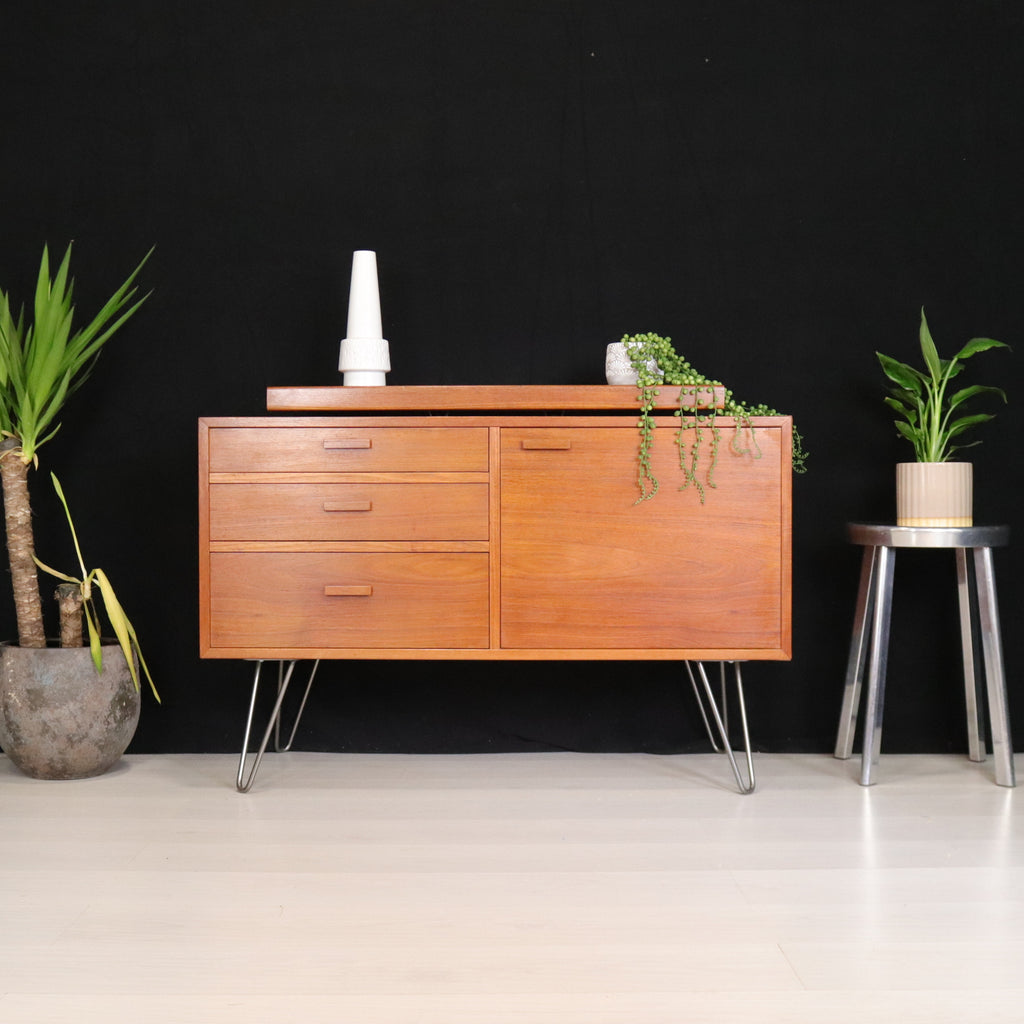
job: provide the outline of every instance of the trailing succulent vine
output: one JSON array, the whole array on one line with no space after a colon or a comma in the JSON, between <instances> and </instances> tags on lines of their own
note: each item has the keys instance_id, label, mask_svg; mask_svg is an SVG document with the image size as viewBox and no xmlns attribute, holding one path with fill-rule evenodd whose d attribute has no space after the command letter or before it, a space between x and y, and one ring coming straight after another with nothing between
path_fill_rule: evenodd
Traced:
<instances>
[{"instance_id":1,"label":"trailing succulent vine","mask_svg":"<svg viewBox=\"0 0 1024 1024\"><path fill-rule=\"evenodd\" d=\"M651 333L624 335L622 342L637 373L638 400L640 405L638 467L639 502L652 498L659 490L659 482L651 468L650 454L655 426L653 415L660 383L680 386L680 404L673 414L681 420L675 435L683 481L680 490L693 486L703 505L707 487L715 488L714 473L718 462L722 435L716 416L721 415L733 418L735 426L729 446L736 455L751 454L755 459L761 456L752 421L754 417L780 415L777 411L762 403L754 405L742 403L726 387L724 405L721 410L684 409L685 388L710 389L724 385L701 374L682 356L675 351L670 338ZM806 472L806 454L801 436L794 426L793 433L792 467L795 473ZM706 470L701 466L701 452L706 430L710 437Z\"/></svg>"}]
</instances>

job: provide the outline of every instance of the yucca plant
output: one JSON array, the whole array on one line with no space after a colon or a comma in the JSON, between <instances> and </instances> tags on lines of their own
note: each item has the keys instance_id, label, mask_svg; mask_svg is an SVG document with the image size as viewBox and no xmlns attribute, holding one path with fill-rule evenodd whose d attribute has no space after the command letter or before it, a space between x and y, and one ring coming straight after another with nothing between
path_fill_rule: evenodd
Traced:
<instances>
[{"instance_id":1,"label":"yucca plant","mask_svg":"<svg viewBox=\"0 0 1024 1024\"><path fill-rule=\"evenodd\" d=\"M65 495L56 475L51 472L51 480L66 515L81 573L78 579L50 567L36 558L36 565L49 574L64 581L58 589L61 612L61 627L62 645L82 646L81 621L84 614L92 657L97 673L102 669L102 648L100 619L93 594L93 586L98 590L109 621L126 660L133 681L137 690L140 686L136 658L146 677L155 698L159 702L160 698L142 653L135 630L116 596L107 574L101 569L86 570L77 534Z\"/></svg>"},{"instance_id":2,"label":"yucca plant","mask_svg":"<svg viewBox=\"0 0 1024 1024\"><path fill-rule=\"evenodd\" d=\"M69 275L71 248L69 244L55 276L51 280L48 248L44 247L35 290L32 322L27 325L23 309L15 317L7 294L0 290L0 430L4 439L0 447L0 479L2 483L6 531L20 647L45 648L46 640L37 570L28 481L30 468L38 465L38 450L60 429L59 417L67 399L87 379L105 343L137 310L149 295L136 298L135 279L152 251L147 255L86 326L73 331L73 280Z\"/></svg>"},{"instance_id":3,"label":"yucca plant","mask_svg":"<svg viewBox=\"0 0 1024 1024\"><path fill-rule=\"evenodd\" d=\"M967 431L994 418L994 414L978 412L964 415L966 403L980 395L989 394L1006 400L1005 392L998 387L975 385L952 391L949 385L964 369L963 362L972 355L994 348L1010 348L1005 343L989 338L972 338L949 360L939 356L922 307L919 334L919 342L925 367L923 371L876 351L877 357L885 374L894 385L884 402L899 415L895 425L899 433L913 445L917 462L947 462L956 451L974 445L959 445L952 443Z\"/></svg>"}]
</instances>

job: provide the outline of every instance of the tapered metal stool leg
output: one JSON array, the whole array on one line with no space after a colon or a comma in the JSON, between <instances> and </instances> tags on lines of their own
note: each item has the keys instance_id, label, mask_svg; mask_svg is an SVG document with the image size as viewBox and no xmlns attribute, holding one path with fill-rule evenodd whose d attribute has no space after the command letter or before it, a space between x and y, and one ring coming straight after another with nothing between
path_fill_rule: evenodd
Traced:
<instances>
[{"instance_id":1,"label":"tapered metal stool leg","mask_svg":"<svg viewBox=\"0 0 1024 1024\"><path fill-rule=\"evenodd\" d=\"M872 614L873 586L876 570L878 548L864 547L861 572L854 619L840 719L834 754L836 758L847 759L851 756L856 728L869 641L869 628Z\"/></svg>"},{"instance_id":2,"label":"tapered metal stool leg","mask_svg":"<svg viewBox=\"0 0 1024 1024\"><path fill-rule=\"evenodd\" d=\"M966 550L958 547L955 552L964 682L968 747L969 759L976 762L984 762L986 754L979 712L977 683L974 660L975 649L970 596L970 584Z\"/></svg>"},{"instance_id":3,"label":"tapered metal stool leg","mask_svg":"<svg viewBox=\"0 0 1024 1024\"><path fill-rule=\"evenodd\" d=\"M871 633L871 648L868 663L868 676L862 754L861 784L867 786L872 784L872 767L879 762L891 618L892 588L894 574L895 552L891 547L877 547L877 560L874 577L874 592L872 600Z\"/></svg>"},{"instance_id":4,"label":"tapered metal stool leg","mask_svg":"<svg viewBox=\"0 0 1024 1024\"><path fill-rule=\"evenodd\" d=\"M984 655L985 672L996 781L1000 786L1015 787L1015 772L1007 700L998 610L991 548L987 547L973 548L978 593L979 625Z\"/></svg>"}]
</instances>

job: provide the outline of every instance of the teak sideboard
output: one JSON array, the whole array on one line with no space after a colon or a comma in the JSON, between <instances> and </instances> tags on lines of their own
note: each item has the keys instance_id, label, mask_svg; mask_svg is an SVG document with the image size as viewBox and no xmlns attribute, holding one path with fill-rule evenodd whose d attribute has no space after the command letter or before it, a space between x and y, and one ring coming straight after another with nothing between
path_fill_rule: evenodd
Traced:
<instances>
[{"instance_id":1,"label":"teak sideboard","mask_svg":"<svg viewBox=\"0 0 1024 1024\"><path fill-rule=\"evenodd\" d=\"M791 657L791 420L787 417L758 418L733 441L734 421L718 416L723 441L703 505L693 484L684 489L674 435L681 421L672 414L679 390L664 387L651 463L661 487L654 498L637 503L637 398L632 387L386 387L376 388L269 388L267 409L287 415L199 420L200 644L201 657L293 661L305 659L507 659L740 661ZM711 456L705 439L699 476Z\"/></svg>"}]
</instances>

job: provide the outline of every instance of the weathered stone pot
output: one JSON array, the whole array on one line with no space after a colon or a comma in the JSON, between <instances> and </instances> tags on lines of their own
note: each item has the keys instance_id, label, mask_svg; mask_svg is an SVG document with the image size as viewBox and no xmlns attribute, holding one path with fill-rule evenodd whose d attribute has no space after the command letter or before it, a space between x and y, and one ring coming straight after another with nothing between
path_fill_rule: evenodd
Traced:
<instances>
[{"instance_id":1,"label":"weathered stone pot","mask_svg":"<svg viewBox=\"0 0 1024 1024\"><path fill-rule=\"evenodd\" d=\"M5 643L0 644L0 747L24 774L37 779L80 779L102 774L117 762L133 738L139 720L141 702L122 651L116 644L104 645L102 673L97 673L88 647L29 649Z\"/></svg>"}]
</instances>

